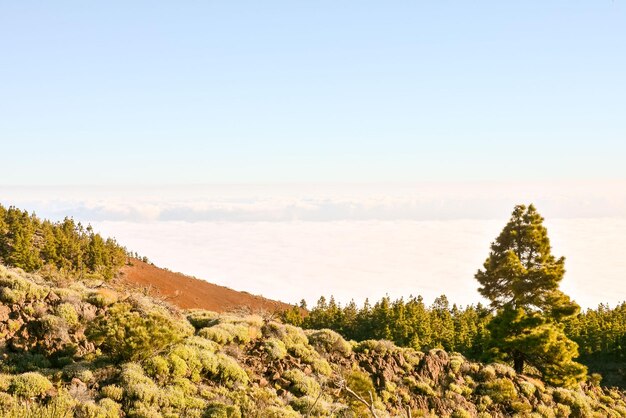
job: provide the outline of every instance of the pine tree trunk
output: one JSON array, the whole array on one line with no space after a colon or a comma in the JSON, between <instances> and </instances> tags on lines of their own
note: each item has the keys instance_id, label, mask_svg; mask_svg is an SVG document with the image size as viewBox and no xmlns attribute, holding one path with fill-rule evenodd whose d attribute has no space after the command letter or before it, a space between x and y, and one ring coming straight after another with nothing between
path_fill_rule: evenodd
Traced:
<instances>
[{"instance_id":1,"label":"pine tree trunk","mask_svg":"<svg viewBox=\"0 0 626 418\"><path fill-rule=\"evenodd\" d=\"M517 351L513 353L514 368L516 372L516 373L520 374L523 372L524 366L524 361L523 354Z\"/></svg>"}]
</instances>

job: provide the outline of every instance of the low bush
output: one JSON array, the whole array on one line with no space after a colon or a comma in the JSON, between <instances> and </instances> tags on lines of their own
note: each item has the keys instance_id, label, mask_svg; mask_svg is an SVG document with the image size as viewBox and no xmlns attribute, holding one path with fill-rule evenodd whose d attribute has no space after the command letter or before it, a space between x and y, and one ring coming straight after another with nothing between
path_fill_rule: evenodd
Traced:
<instances>
[{"instance_id":1,"label":"low bush","mask_svg":"<svg viewBox=\"0 0 626 418\"><path fill-rule=\"evenodd\" d=\"M25 398L42 397L52 388L52 383L44 376L39 373L33 372L29 372L14 376L11 381L8 389L9 393L13 394L19 397Z\"/></svg>"},{"instance_id":2,"label":"low bush","mask_svg":"<svg viewBox=\"0 0 626 418\"><path fill-rule=\"evenodd\" d=\"M166 347L181 340L192 333L191 327L175 320L162 310L158 309L142 312L135 310L130 304L121 302L112 305L108 311L97 318L87 329L87 335L89 339L99 346L102 351L117 359L124 361L128 360L132 361L144 359L163 351Z\"/></svg>"}]
</instances>

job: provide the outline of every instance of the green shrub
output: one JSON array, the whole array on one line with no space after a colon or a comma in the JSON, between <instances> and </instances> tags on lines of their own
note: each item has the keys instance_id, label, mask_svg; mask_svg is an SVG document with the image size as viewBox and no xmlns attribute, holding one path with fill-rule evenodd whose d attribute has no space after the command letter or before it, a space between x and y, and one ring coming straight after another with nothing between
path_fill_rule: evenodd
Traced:
<instances>
[{"instance_id":1,"label":"green shrub","mask_svg":"<svg viewBox=\"0 0 626 418\"><path fill-rule=\"evenodd\" d=\"M578 417L586 417L592 415L592 409L587 400L583 395L576 391L562 388L558 388L554 390L553 395L554 400L562 404L569 406L574 414Z\"/></svg>"},{"instance_id":2,"label":"green shrub","mask_svg":"<svg viewBox=\"0 0 626 418\"><path fill-rule=\"evenodd\" d=\"M313 364L315 360L319 359L320 357L318 353L314 349L307 345L301 344L293 344L288 347L288 352L295 357L299 358L303 361L308 364Z\"/></svg>"},{"instance_id":3,"label":"green shrub","mask_svg":"<svg viewBox=\"0 0 626 418\"><path fill-rule=\"evenodd\" d=\"M527 413L531 411L532 411L533 407L529 403L520 401L512 401L511 400L510 405L511 410L518 414L523 413Z\"/></svg>"},{"instance_id":4,"label":"green shrub","mask_svg":"<svg viewBox=\"0 0 626 418\"><path fill-rule=\"evenodd\" d=\"M483 383L480 387L480 392L485 395L489 396L494 402L498 403L509 402L517 398L517 392L515 386L511 380L504 378L500 378Z\"/></svg>"},{"instance_id":5,"label":"green shrub","mask_svg":"<svg viewBox=\"0 0 626 418\"><path fill-rule=\"evenodd\" d=\"M124 395L124 391L121 387L114 384L110 385L108 385L101 388L100 392L105 398L109 398L115 401L121 401Z\"/></svg>"},{"instance_id":6,"label":"green shrub","mask_svg":"<svg viewBox=\"0 0 626 418\"><path fill-rule=\"evenodd\" d=\"M321 330L318 330L307 332L309 343L311 345L316 349L321 352L329 354L337 353L345 357L349 356L352 351L351 345L342 337L337 333L328 329Z\"/></svg>"},{"instance_id":7,"label":"green shrub","mask_svg":"<svg viewBox=\"0 0 626 418\"><path fill-rule=\"evenodd\" d=\"M460 372L461 367L465 361L465 360L462 356L458 355L452 355L451 357L450 355L449 366L451 371L455 373L455 374Z\"/></svg>"},{"instance_id":8,"label":"green shrub","mask_svg":"<svg viewBox=\"0 0 626 418\"><path fill-rule=\"evenodd\" d=\"M600 386L600 385L602 381L602 375L598 373L591 373L587 378L588 382L593 385L596 386Z\"/></svg>"},{"instance_id":9,"label":"green shrub","mask_svg":"<svg viewBox=\"0 0 626 418\"><path fill-rule=\"evenodd\" d=\"M468 411L462 408L458 408L452 413L451 418L472 418L472 414Z\"/></svg>"},{"instance_id":10,"label":"green shrub","mask_svg":"<svg viewBox=\"0 0 626 418\"><path fill-rule=\"evenodd\" d=\"M44 396L46 392L52 388L52 383L44 376L35 372L28 372L26 373L14 376L8 388L9 392L19 397L28 398Z\"/></svg>"},{"instance_id":11,"label":"green shrub","mask_svg":"<svg viewBox=\"0 0 626 418\"><path fill-rule=\"evenodd\" d=\"M572 412L571 408L567 405L557 403L555 413L556 417L561 418L567 418L571 416Z\"/></svg>"},{"instance_id":12,"label":"green shrub","mask_svg":"<svg viewBox=\"0 0 626 418\"><path fill-rule=\"evenodd\" d=\"M370 375L359 370L351 370L345 377L345 385L362 398L369 400L371 396L376 403L378 399L376 391ZM352 411L360 416L365 416L369 415L368 409L361 403L353 397L346 394L347 398L346 399L347 403Z\"/></svg>"},{"instance_id":13,"label":"green shrub","mask_svg":"<svg viewBox=\"0 0 626 418\"><path fill-rule=\"evenodd\" d=\"M236 406L219 403L213 403L208 406L203 417L208 418L240 418L241 414L240 409Z\"/></svg>"},{"instance_id":14,"label":"green shrub","mask_svg":"<svg viewBox=\"0 0 626 418\"><path fill-rule=\"evenodd\" d=\"M8 390L13 379L13 376L9 374L0 374L0 391L6 391Z\"/></svg>"},{"instance_id":15,"label":"green shrub","mask_svg":"<svg viewBox=\"0 0 626 418\"><path fill-rule=\"evenodd\" d=\"M61 303L55 308L55 312L57 316L61 317L71 327L76 327L79 323L79 317L73 305L69 303Z\"/></svg>"},{"instance_id":16,"label":"green shrub","mask_svg":"<svg viewBox=\"0 0 626 418\"><path fill-rule=\"evenodd\" d=\"M229 344L233 342L241 344L245 344L251 341L256 334L255 329L244 324L220 323L214 326L203 328L198 331L197 335L222 345Z\"/></svg>"},{"instance_id":17,"label":"green shrub","mask_svg":"<svg viewBox=\"0 0 626 418\"><path fill-rule=\"evenodd\" d=\"M519 384L521 392L527 397L531 397L535 394L537 390L536 386L532 383L527 381L520 381Z\"/></svg>"},{"instance_id":18,"label":"green shrub","mask_svg":"<svg viewBox=\"0 0 626 418\"><path fill-rule=\"evenodd\" d=\"M544 405L536 405L535 410L539 415L542 418L556 418L556 416L554 408Z\"/></svg>"},{"instance_id":19,"label":"green shrub","mask_svg":"<svg viewBox=\"0 0 626 418\"><path fill-rule=\"evenodd\" d=\"M203 310L191 310L187 315L188 321L198 330L202 328L209 327L217 324L219 321L220 314L216 312Z\"/></svg>"},{"instance_id":20,"label":"green shrub","mask_svg":"<svg viewBox=\"0 0 626 418\"><path fill-rule=\"evenodd\" d=\"M106 418L116 418L122 416L122 409L121 405L116 402L112 399L104 398L98 401L98 405Z\"/></svg>"},{"instance_id":21,"label":"green shrub","mask_svg":"<svg viewBox=\"0 0 626 418\"><path fill-rule=\"evenodd\" d=\"M478 376L480 380L485 381L490 381L495 379L496 377L496 372L493 366L489 365L485 366L479 370Z\"/></svg>"},{"instance_id":22,"label":"green shrub","mask_svg":"<svg viewBox=\"0 0 626 418\"><path fill-rule=\"evenodd\" d=\"M278 360L284 358L287 354L287 350L283 342L275 338L268 338L264 343L264 349L267 354L271 360Z\"/></svg>"},{"instance_id":23,"label":"green shrub","mask_svg":"<svg viewBox=\"0 0 626 418\"><path fill-rule=\"evenodd\" d=\"M304 374L301 370L297 369L290 369L284 373L282 377L290 382L291 384L289 388L291 392L298 396L308 395L313 396L317 396L320 391L320 387L316 380Z\"/></svg>"},{"instance_id":24,"label":"green shrub","mask_svg":"<svg viewBox=\"0 0 626 418\"><path fill-rule=\"evenodd\" d=\"M91 382L94 378L93 372L89 368L87 364L83 363L75 363L68 365L63 368L63 376L66 380L70 380L76 378L86 383Z\"/></svg>"},{"instance_id":25,"label":"green shrub","mask_svg":"<svg viewBox=\"0 0 626 418\"><path fill-rule=\"evenodd\" d=\"M160 309L156 309L145 312L136 311L129 303L116 303L105 313L99 316L87 329L87 335L89 339L99 346L102 351L120 360L139 360L148 358L162 351L169 345L181 340L192 333L191 327L181 321L177 321Z\"/></svg>"},{"instance_id":26,"label":"green shrub","mask_svg":"<svg viewBox=\"0 0 626 418\"><path fill-rule=\"evenodd\" d=\"M332 411L330 409L328 403L324 400L317 397L309 396L303 396L298 398L294 398L290 403L290 406L295 410L301 413L305 416L331 416Z\"/></svg>"},{"instance_id":27,"label":"green shrub","mask_svg":"<svg viewBox=\"0 0 626 418\"><path fill-rule=\"evenodd\" d=\"M118 301L118 296L116 292L109 289L103 288L89 294L87 298L88 302L98 307L104 307L112 305Z\"/></svg>"},{"instance_id":28,"label":"green shrub","mask_svg":"<svg viewBox=\"0 0 626 418\"><path fill-rule=\"evenodd\" d=\"M237 383L245 385L249 383L249 378L245 371L240 366L237 361L230 357L220 353L217 355L218 361L218 371L217 375L220 381L230 387L236 385Z\"/></svg>"},{"instance_id":29,"label":"green shrub","mask_svg":"<svg viewBox=\"0 0 626 418\"><path fill-rule=\"evenodd\" d=\"M312 363L312 367L315 372L321 375L326 376L331 376L332 374L332 369L329 363L324 359L315 359Z\"/></svg>"},{"instance_id":30,"label":"green shrub","mask_svg":"<svg viewBox=\"0 0 626 418\"><path fill-rule=\"evenodd\" d=\"M269 406L262 411L262 417L267 418L301 418L302 416L301 414L295 411L290 407Z\"/></svg>"},{"instance_id":31,"label":"green shrub","mask_svg":"<svg viewBox=\"0 0 626 418\"><path fill-rule=\"evenodd\" d=\"M168 359L172 377L183 377L187 375L188 370L187 363L180 357L175 354L169 354Z\"/></svg>"},{"instance_id":32,"label":"green shrub","mask_svg":"<svg viewBox=\"0 0 626 418\"><path fill-rule=\"evenodd\" d=\"M382 356L397 351L397 348L392 342L384 340L366 340L359 343L354 347L354 351L358 353L371 354L376 354Z\"/></svg>"},{"instance_id":33,"label":"green shrub","mask_svg":"<svg viewBox=\"0 0 626 418\"><path fill-rule=\"evenodd\" d=\"M167 359L160 355L157 355L146 360L144 364L144 370L149 376L158 380L163 381L169 378L170 374L170 365Z\"/></svg>"},{"instance_id":34,"label":"green shrub","mask_svg":"<svg viewBox=\"0 0 626 418\"><path fill-rule=\"evenodd\" d=\"M48 289L33 282L12 271L5 270L5 272L0 279L0 301L9 304L15 304L27 301L43 299L48 293Z\"/></svg>"},{"instance_id":35,"label":"green shrub","mask_svg":"<svg viewBox=\"0 0 626 418\"><path fill-rule=\"evenodd\" d=\"M426 382L422 381L418 381L412 377L406 377L403 381L404 384L408 386L411 391L419 395L432 396L437 396L431 385Z\"/></svg>"}]
</instances>

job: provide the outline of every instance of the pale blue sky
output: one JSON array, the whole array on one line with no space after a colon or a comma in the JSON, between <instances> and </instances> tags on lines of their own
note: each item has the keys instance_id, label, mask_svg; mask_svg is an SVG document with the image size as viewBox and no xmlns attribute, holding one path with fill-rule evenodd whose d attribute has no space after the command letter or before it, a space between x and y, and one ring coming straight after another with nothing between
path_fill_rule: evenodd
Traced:
<instances>
[{"instance_id":1,"label":"pale blue sky","mask_svg":"<svg viewBox=\"0 0 626 418\"><path fill-rule=\"evenodd\" d=\"M622 1L592 1L456 2L284 1L210 1L0 2L0 185L119 184L294 182L456 181L465 180L626 179L626 6Z\"/></svg>"}]
</instances>

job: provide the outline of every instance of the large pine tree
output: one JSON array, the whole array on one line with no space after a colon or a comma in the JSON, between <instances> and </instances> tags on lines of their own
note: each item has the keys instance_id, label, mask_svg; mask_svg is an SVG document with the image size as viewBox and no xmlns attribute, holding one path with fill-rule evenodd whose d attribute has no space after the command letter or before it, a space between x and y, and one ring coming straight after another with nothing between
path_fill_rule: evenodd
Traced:
<instances>
[{"instance_id":1,"label":"large pine tree","mask_svg":"<svg viewBox=\"0 0 626 418\"><path fill-rule=\"evenodd\" d=\"M489 326L491 333L491 352L496 358L512 361L517 372L521 373L527 363L540 371L547 382L560 386L570 386L584 379L586 375L586 367L572 360L578 356L578 347L576 343L568 339L563 331L562 321L577 314L580 307L558 289L565 272L563 257L557 258L552 255L546 228L543 225L543 219L533 206L517 205L514 210L511 218L491 247L491 251L482 270L477 271L476 278L480 284L479 292L491 301L491 307L497 311Z\"/></svg>"}]
</instances>

